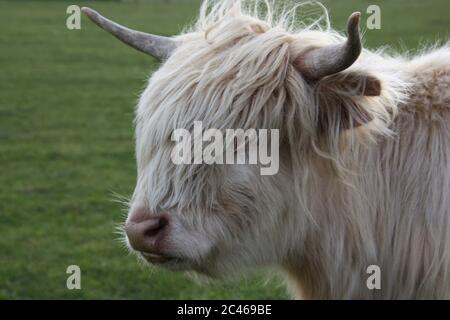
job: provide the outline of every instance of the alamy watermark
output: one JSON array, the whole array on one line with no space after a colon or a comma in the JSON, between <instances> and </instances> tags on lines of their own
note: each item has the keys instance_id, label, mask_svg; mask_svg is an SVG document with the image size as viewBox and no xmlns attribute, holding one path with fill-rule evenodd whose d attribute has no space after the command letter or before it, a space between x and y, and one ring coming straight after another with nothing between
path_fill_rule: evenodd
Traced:
<instances>
[{"instance_id":1,"label":"alamy watermark","mask_svg":"<svg viewBox=\"0 0 450 320\"><path fill-rule=\"evenodd\" d=\"M171 159L173 163L177 165L206 164L210 165L217 164L239 164L260 165L260 175L274 175L278 173L279 169L279 129L249 129L245 130L241 129L226 129L224 134L223 130L215 129L211 129L203 130L203 123L195 120L194 125L193 133L185 129L177 129L173 131L171 138L176 144L171 153Z\"/></svg>"},{"instance_id":2,"label":"alamy watermark","mask_svg":"<svg viewBox=\"0 0 450 320\"><path fill-rule=\"evenodd\" d=\"M381 288L381 270L379 266L375 265L371 265L367 267L366 272L369 275L366 282L366 285L369 290L380 290Z\"/></svg>"},{"instance_id":3,"label":"alamy watermark","mask_svg":"<svg viewBox=\"0 0 450 320\"><path fill-rule=\"evenodd\" d=\"M71 5L67 7L66 12L69 15L66 20L66 25L67 29L72 30L80 30L81 28L81 10L79 6L75 5Z\"/></svg>"},{"instance_id":4,"label":"alamy watermark","mask_svg":"<svg viewBox=\"0 0 450 320\"><path fill-rule=\"evenodd\" d=\"M68 30L81 30L81 8L77 5L69 5L66 9L66 13L68 16L66 19L66 26ZM366 13L369 15L366 22L367 29L372 30L377 29L381 29L381 8L377 5L369 5L366 10Z\"/></svg>"},{"instance_id":5,"label":"alamy watermark","mask_svg":"<svg viewBox=\"0 0 450 320\"><path fill-rule=\"evenodd\" d=\"M377 29L377 30L381 29L381 8L377 5L369 5L366 11L368 15L369 13L369 17L367 18L366 25L369 30L372 30Z\"/></svg>"},{"instance_id":6,"label":"alamy watermark","mask_svg":"<svg viewBox=\"0 0 450 320\"><path fill-rule=\"evenodd\" d=\"M81 290L81 268L77 265L71 265L67 267L66 272L69 275L66 281L66 285L67 289L72 290Z\"/></svg>"}]
</instances>

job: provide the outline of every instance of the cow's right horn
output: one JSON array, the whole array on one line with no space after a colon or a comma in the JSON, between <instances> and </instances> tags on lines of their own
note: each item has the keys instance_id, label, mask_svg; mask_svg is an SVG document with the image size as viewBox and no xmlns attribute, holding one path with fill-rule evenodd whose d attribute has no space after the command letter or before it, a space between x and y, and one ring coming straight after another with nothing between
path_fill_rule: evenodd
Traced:
<instances>
[{"instance_id":1,"label":"cow's right horn","mask_svg":"<svg viewBox=\"0 0 450 320\"><path fill-rule=\"evenodd\" d=\"M361 13L355 12L349 17L347 25L348 38L344 43L316 48L310 50L296 58L294 62L294 65L298 71L308 79L317 80L329 75L335 74L344 70L351 66L358 58L362 49L359 27Z\"/></svg>"},{"instance_id":2,"label":"cow's right horn","mask_svg":"<svg viewBox=\"0 0 450 320\"><path fill-rule=\"evenodd\" d=\"M94 10L83 6L82 12L86 14L93 22L106 31L107 31L123 42L140 51L150 55L161 61L167 59L175 49L177 45L176 41L170 38L161 36L154 35L130 29L120 25L104 17Z\"/></svg>"}]
</instances>

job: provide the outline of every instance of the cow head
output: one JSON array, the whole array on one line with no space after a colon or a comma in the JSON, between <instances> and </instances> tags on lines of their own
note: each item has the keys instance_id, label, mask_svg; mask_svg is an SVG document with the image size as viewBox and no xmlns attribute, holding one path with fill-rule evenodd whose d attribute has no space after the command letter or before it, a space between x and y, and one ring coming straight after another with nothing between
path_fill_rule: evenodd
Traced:
<instances>
[{"instance_id":1,"label":"cow head","mask_svg":"<svg viewBox=\"0 0 450 320\"><path fill-rule=\"evenodd\" d=\"M149 262L180 270L192 270L212 276L219 276L244 267L280 264L290 257L300 254L302 242L313 222L307 199L314 187L309 178L322 174L335 150L339 149L341 135L348 131L358 131L381 116L373 109L361 107L362 103L380 95L381 81L361 69L350 68L361 54L359 26L360 13L354 13L349 18L347 39L332 31L314 31L306 29L296 33L289 32L281 26L245 14L235 6L217 5L207 15L203 9L199 22L193 30L174 38L167 38L130 30L107 19L87 7L82 9L95 23L129 45L162 61L160 68L154 73L141 97L136 113L136 148L138 179L125 228L130 246ZM191 132L195 121L202 121L204 128L230 129L279 129L280 161L278 174L269 176L260 175L259 165L174 164L171 158L175 142L171 138L174 130L181 128Z\"/></svg>"}]
</instances>

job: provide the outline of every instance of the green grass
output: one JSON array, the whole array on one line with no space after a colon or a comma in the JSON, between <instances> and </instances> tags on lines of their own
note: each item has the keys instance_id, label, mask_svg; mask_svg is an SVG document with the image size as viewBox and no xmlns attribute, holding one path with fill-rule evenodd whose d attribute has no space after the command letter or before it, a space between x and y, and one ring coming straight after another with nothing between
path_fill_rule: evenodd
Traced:
<instances>
[{"instance_id":1,"label":"green grass","mask_svg":"<svg viewBox=\"0 0 450 320\"><path fill-rule=\"evenodd\" d=\"M132 192L135 180L133 129L133 107L148 75L157 65L153 59L128 48L103 32L83 18L81 31L70 31L65 28L66 7L70 4L88 5L131 27L167 35L175 34L195 18L199 1L138 1L125 3L101 1L0 1L0 298L132 298L139 299L196 298L286 298L285 288L277 281L265 283L263 274L250 274L240 281L199 285L181 275L161 270L152 271L137 264L115 239L114 226L123 220L119 205L110 201L113 192L127 195ZM330 9L335 26L342 30L346 18L354 10L364 11L368 4L380 4L382 11L382 30L366 31L366 46L390 45L395 48L412 49L439 39L449 39L449 0L343 1L324 1ZM82 268L82 291L66 290L66 267L73 263Z\"/></svg>"}]
</instances>

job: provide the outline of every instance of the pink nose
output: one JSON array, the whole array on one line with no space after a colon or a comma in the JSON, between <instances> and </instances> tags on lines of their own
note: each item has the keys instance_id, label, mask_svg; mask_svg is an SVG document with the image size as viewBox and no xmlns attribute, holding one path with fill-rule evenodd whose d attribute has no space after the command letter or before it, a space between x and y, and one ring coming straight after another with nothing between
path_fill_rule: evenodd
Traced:
<instances>
[{"instance_id":1,"label":"pink nose","mask_svg":"<svg viewBox=\"0 0 450 320\"><path fill-rule=\"evenodd\" d=\"M164 230L167 229L169 221L166 215L152 216L137 213L126 225L125 230L131 247L137 251L148 253L158 253L158 245L164 234Z\"/></svg>"}]
</instances>

